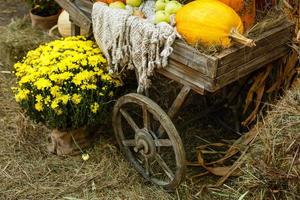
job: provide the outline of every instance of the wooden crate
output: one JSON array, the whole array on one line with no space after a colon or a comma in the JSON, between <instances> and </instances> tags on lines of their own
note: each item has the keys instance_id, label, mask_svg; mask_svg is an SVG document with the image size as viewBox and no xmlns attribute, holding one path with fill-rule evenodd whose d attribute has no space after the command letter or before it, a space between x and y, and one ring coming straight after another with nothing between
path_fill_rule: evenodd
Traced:
<instances>
[{"instance_id":1,"label":"wooden crate","mask_svg":"<svg viewBox=\"0 0 300 200\"><path fill-rule=\"evenodd\" d=\"M169 66L159 72L171 79L175 80L191 87L197 92L202 93L205 91L213 92L243 77L288 53L290 49L289 45L292 39L294 27L292 23L288 22L286 24L270 30L260 35L256 40L256 46L254 47L237 46L224 50L220 53L212 56L207 55L199 52L195 49L181 41L176 41L174 45L174 52L170 57Z\"/></svg>"},{"instance_id":2,"label":"wooden crate","mask_svg":"<svg viewBox=\"0 0 300 200\"><path fill-rule=\"evenodd\" d=\"M288 22L283 25L269 30L269 31L262 33L256 40L256 46L251 48L243 46L235 46L225 50L218 54L212 56L201 53L194 48L186 44L182 40L178 40L173 44L174 51L169 60L169 66L166 67L157 71L165 76L182 84L190 87L195 91L202 94L206 91L213 92L247 75L273 61L287 54L290 50L289 45L293 35L293 24ZM65 10L69 12L73 23L80 27L91 28L91 17L92 3L85 0L56 0Z\"/></svg>"}]
</instances>

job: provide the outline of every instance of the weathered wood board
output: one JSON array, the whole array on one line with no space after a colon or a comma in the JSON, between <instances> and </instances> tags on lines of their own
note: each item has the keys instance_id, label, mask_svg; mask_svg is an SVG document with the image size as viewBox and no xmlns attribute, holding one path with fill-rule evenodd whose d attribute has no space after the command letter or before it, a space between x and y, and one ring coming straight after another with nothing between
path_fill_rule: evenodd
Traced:
<instances>
[{"instance_id":1,"label":"weathered wood board","mask_svg":"<svg viewBox=\"0 0 300 200\"><path fill-rule=\"evenodd\" d=\"M169 78L179 81L178 79L183 79L190 84L187 84L194 89L200 85L202 85L202 90L206 91L213 92L245 76L271 62L287 54L290 49L288 45L291 41L293 33L293 24L288 21L285 25L275 28L263 33L257 38L255 39L256 43L256 47L235 46L225 50L218 54L212 56L201 53L195 49L181 41L177 41L174 45L174 52L170 57L170 66L165 69L168 72L159 71Z\"/></svg>"},{"instance_id":2,"label":"weathered wood board","mask_svg":"<svg viewBox=\"0 0 300 200\"><path fill-rule=\"evenodd\" d=\"M225 50L220 53L213 55L207 55L186 44L182 40L178 40L173 44L174 51L169 60L169 64L166 68L157 70L160 73L167 77L191 88L198 93L202 94L206 91L213 92L243 77L273 61L287 54L290 49L288 45L291 41L293 32L293 24L288 22L283 25L269 30L269 31L262 33L259 37L255 39L256 43L256 47L235 46ZM84 0L56 0L63 8L69 12L73 23L81 27L91 26L91 17L92 3Z\"/></svg>"},{"instance_id":3,"label":"weathered wood board","mask_svg":"<svg viewBox=\"0 0 300 200\"><path fill-rule=\"evenodd\" d=\"M78 26L87 30L91 29L92 24L91 17L92 3L88 1L80 0L55 0L60 6L70 14L70 20L75 24Z\"/></svg>"}]
</instances>

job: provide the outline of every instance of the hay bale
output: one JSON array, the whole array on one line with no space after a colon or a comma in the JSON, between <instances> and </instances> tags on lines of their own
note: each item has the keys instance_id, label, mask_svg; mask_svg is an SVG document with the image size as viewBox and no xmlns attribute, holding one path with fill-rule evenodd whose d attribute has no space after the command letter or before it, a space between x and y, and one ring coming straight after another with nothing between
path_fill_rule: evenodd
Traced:
<instances>
[{"instance_id":1,"label":"hay bale","mask_svg":"<svg viewBox=\"0 0 300 200\"><path fill-rule=\"evenodd\" d=\"M0 27L0 64L4 66L9 66L6 68L10 68L15 62L19 60L30 50L36 48L40 44L51 40L52 38L45 33L39 30L32 28L30 22L25 19L18 19L11 22L8 26Z\"/></svg>"},{"instance_id":2,"label":"hay bale","mask_svg":"<svg viewBox=\"0 0 300 200\"><path fill-rule=\"evenodd\" d=\"M244 164L241 169L245 174L237 179L232 179L230 184L222 189L222 194L231 199L239 199L244 193L245 195L244 199L299 199L300 189L300 131L300 84L292 90L287 92L286 96L270 111L266 119L262 119L260 123L252 130L258 132L258 136L256 140L252 145L243 160Z\"/></svg>"}]
</instances>

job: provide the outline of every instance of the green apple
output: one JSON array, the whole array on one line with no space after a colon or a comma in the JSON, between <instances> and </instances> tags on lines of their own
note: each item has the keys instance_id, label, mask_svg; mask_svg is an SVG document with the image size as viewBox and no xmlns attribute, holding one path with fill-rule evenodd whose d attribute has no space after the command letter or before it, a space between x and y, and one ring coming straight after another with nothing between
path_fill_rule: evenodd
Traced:
<instances>
[{"instance_id":1,"label":"green apple","mask_svg":"<svg viewBox=\"0 0 300 200\"><path fill-rule=\"evenodd\" d=\"M109 4L109 7L114 8L125 9L125 4L123 2L119 1L115 1L115 2Z\"/></svg>"},{"instance_id":2,"label":"green apple","mask_svg":"<svg viewBox=\"0 0 300 200\"><path fill-rule=\"evenodd\" d=\"M143 0L126 0L126 4L131 6L134 7L139 7L141 5L142 1Z\"/></svg>"},{"instance_id":3,"label":"green apple","mask_svg":"<svg viewBox=\"0 0 300 200\"><path fill-rule=\"evenodd\" d=\"M164 22L169 23L170 21L170 17L169 13L168 13L164 11L157 11L155 14L154 23L157 24L161 22Z\"/></svg>"},{"instance_id":4,"label":"green apple","mask_svg":"<svg viewBox=\"0 0 300 200\"><path fill-rule=\"evenodd\" d=\"M173 0L173 1L168 2L165 7L165 11L169 13L170 14L176 14L176 12L183 6L178 2Z\"/></svg>"},{"instance_id":5,"label":"green apple","mask_svg":"<svg viewBox=\"0 0 300 200\"><path fill-rule=\"evenodd\" d=\"M166 1L164 0L160 0L156 1L155 5L155 9L156 11L163 10L164 10L166 5Z\"/></svg>"}]
</instances>

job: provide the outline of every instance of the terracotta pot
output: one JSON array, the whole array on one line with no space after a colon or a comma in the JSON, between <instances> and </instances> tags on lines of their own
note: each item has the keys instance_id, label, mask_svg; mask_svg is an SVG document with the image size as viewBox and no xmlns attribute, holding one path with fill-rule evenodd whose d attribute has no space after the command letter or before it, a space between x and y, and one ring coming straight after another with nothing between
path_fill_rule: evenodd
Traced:
<instances>
[{"instance_id":1,"label":"terracotta pot","mask_svg":"<svg viewBox=\"0 0 300 200\"><path fill-rule=\"evenodd\" d=\"M55 15L44 17L37 15L33 14L31 9L30 14L30 16L33 28L34 27L35 27L39 28L43 30L47 30L51 28L52 27L57 24L57 21L60 14L60 12L59 12Z\"/></svg>"},{"instance_id":2,"label":"terracotta pot","mask_svg":"<svg viewBox=\"0 0 300 200\"><path fill-rule=\"evenodd\" d=\"M82 127L74 130L66 131L61 131L57 129L52 130L50 134L50 142L51 142L48 146L48 151L52 153L54 153L58 155L76 155L81 153L81 150L91 145L92 143L92 139L90 133L90 132L86 127Z\"/></svg>"}]
</instances>

